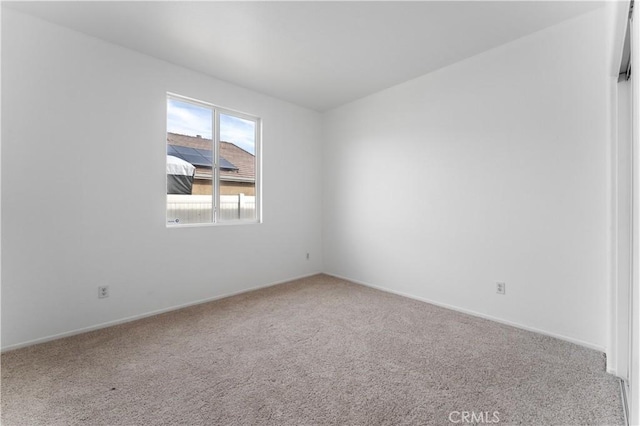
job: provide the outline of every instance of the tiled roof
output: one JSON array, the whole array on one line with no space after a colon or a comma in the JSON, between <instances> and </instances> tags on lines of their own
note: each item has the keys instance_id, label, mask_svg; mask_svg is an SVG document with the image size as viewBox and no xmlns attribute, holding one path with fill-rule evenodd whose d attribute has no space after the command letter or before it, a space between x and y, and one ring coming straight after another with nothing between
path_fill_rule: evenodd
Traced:
<instances>
[{"instance_id":1,"label":"tiled roof","mask_svg":"<svg viewBox=\"0 0 640 426\"><path fill-rule=\"evenodd\" d=\"M220 178L223 180L255 180L255 156L244 150L233 143L220 141L220 156L234 165L239 170L220 170ZM171 133L167 133L167 141L169 145L181 146L198 149L208 150L212 150L212 140L197 136L197 137ZM197 167L196 175L207 176L211 176L211 168Z\"/></svg>"},{"instance_id":2,"label":"tiled roof","mask_svg":"<svg viewBox=\"0 0 640 426\"><path fill-rule=\"evenodd\" d=\"M220 174L221 178L228 177L245 178L255 180L255 156L232 143L220 141L220 156L228 161L237 167L238 171L229 171L221 170Z\"/></svg>"}]
</instances>

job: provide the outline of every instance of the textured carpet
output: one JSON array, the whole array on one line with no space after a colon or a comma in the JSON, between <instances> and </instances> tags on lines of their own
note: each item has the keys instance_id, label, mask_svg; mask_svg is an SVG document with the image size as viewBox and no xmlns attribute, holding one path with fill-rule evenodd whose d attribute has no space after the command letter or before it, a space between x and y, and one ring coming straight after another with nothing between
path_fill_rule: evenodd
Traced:
<instances>
[{"instance_id":1,"label":"textured carpet","mask_svg":"<svg viewBox=\"0 0 640 426\"><path fill-rule=\"evenodd\" d=\"M604 354L577 345L367 288L325 275L317 276L88 333L2 354L2 425L402 425L486 423L552 425L611 425L624 423L617 380L605 372Z\"/></svg>"}]
</instances>

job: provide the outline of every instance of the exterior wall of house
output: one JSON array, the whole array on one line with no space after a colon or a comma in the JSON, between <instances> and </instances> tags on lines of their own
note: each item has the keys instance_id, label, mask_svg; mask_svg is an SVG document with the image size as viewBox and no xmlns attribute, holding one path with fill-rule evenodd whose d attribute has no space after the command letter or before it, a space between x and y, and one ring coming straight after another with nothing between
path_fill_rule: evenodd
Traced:
<instances>
[{"instance_id":1,"label":"exterior wall of house","mask_svg":"<svg viewBox=\"0 0 640 426\"><path fill-rule=\"evenodd\" d=\"M221 195L235 195L242 194L250 196L255 196L255 184L247 182L238 182L222 181L220 184L220 189ZM205 179L195 179L193 184L192 193L194 195L212 195L212 189L211 180Z\"/></svg>"},{"instance_id":2,"label":"exterior wall of house","mask_svg":"<svg viewBox=\"0 0 640 426\"><path fill-rule=\"evenodd\" d=\"M192 195L212 195L212 187L211 180L207 179L194 179L192 190Z\"/></svg>"},{"instance_id":3,"label":"exterior wall of house","mask_svg":"<svg viewBox=\"0 0 640 426\"><path fill-rule=\"evenodd\" d=\"M249 196L255 196L255 184L247 182L221 182L220 189L221 195L234 195L243 194Z\"/></svg>"}]
</instances>

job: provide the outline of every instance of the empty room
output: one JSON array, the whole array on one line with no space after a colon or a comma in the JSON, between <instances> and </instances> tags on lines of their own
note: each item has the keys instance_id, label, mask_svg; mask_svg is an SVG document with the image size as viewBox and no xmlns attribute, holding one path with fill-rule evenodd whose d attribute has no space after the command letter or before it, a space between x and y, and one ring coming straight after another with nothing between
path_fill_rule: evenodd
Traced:
<instances>
[{"instance_id":1,"label":"empty room","mask_svg":"<svg viewBox=\"0 0 640 426\"><path fill-rule=\"evenodd\" d=\"M595 425L640 425L638 338L640 234L637 58L640 44L632 1L508 1L110 2L6 1L1 4L1 199L1 425L445 425L452 424Z\"/></svg>"}]
</instances>

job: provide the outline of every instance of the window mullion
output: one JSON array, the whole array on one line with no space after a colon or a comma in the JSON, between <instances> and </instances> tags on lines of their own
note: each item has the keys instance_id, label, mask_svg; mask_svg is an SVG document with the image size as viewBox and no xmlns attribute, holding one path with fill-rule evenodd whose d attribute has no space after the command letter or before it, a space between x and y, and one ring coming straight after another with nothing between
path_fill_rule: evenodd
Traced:
<instances>
[{"instance_id":1,"label":"window mullion","mask_svg":"<svg viewBox=\"0 0 640 426\"><path fill-rule=\"evenodd\" d=\"M213 145L212 149L214 154L213 159L214 164L212 166L214 171L213 176L213 185L212 192L214 209L213 210L214 215L213 220L214 223L218 223L220 215L220 187L219 180L220 182L219 163L220 165L219 156L219 146L220 136L219 131L220 127L219 123L220 119L218 110L214 107L213 112L213 119L214 127L212 130L212 141Z\"/></svg>"}]
</instances>

